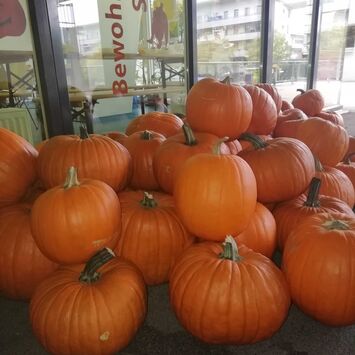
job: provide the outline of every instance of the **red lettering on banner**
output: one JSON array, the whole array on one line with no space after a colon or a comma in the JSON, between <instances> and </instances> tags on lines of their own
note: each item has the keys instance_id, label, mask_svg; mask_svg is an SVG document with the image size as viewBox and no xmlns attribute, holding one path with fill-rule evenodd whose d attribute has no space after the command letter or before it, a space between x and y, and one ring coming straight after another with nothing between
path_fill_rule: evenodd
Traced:
<instances>
[{"instance_id":1,"label":"red lettering on banner","mask_svg":"<svg viewBox=\"0 0 355 355\"><path fill-rule=\"evenodd\" d=\"M113 46L114 44L113 50L114 56L115 54L114 60L117 61L118 61L124 58L124 53L123 53L120 51L124 49L124 44L118 41L114 40L113 41Z\"/></svg>"},{"instance_id":2,"label":"red lettering on banner","mask_svg":"<svg viewBox=\"0 0 355 355\"><path fill-rule=\"evenodd\" d=\"M112 85L112 91L114 95L118 96L124 94L126 94L128 91L128 86L126 81L125 80L122 80L118 81L114 81Z\"/></svg>"},{"instance_id":3,"label":"red lettering on banner","mask_svg":"<svg viewBox=\"0 0 355 355\"><path fill-rule=\"evenodd\" d=\"M147 10L147 5L146 0L132 0L132 4L134 9L137 11L139 11L143 6L143 11L146 12Z\"/></svg>"}]
</instances>

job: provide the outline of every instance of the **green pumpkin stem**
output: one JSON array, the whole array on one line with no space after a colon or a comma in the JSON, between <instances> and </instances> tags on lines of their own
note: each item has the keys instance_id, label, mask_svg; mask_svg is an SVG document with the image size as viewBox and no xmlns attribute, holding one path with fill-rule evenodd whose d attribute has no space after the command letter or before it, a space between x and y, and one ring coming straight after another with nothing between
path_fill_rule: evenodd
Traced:
<instances>
[{"instance_id":1,"label":"green pumpkin stem","mask_svg":"<svg viewBox=\"0 0 355 355\"><path fill-rule=\"evenodd\" d=\"M213 147L212 149L212 153L216 155L220 155L221 153L221 147L224 142L228 141L229 137L226 137L219 139Z\"/></svg>"},{"instance_id":2,"label":"green pumpkin stem","mask_svg":"<svg viewBox=\"0 0 355 355\"><path fill-rule=\"evenodd\" d=\"M251 143L255 149L260 149L265 148L269 145L265 141L258 136L254 134L247 132L245 133L244 133L238 138L241 140L245 140Z\"/></svg>"},{"instance_id":3,"label":"green pumpkin stem","mask_svg":"<svg viewBox=\"0 0 355 355\"><path fill-rule=\"evenodd\" d=\"M144 140L151 140L152 138L152 133L150 131L146 130L142 132L140 136L141 139Z\"/></svg>"},{"instance_id":4,"label":"green pumpkin stem","mask_svg":"<svg viewBox=\"0 0 355 355\"><path fill-rule=\"evenodd\" d=\"M221 83L229 85L231 84L231 81L229 76L225 77L221 82Z\"/></svg>"},{"instance_id":5,"label":"green pumpkin stem","mask_svg":"<svg viewBox=\"0 0 355 355\"><path fill-rule=\"evenodd\" d=\"M80 126L80 139L88 139L89 137L89 135L87 131L87 128L83 126Z\"/></svg>"},{"instance_id":6,"label":"green pumpkin stem","mask_svg":"<svg viewBox=\"0 0 355 355\"><path fill-rule=\"evenodd\" d=\"M73 166L72 166L68 168L68 169L65 182L63 186L64 189L69 189L73 187L78 186L80 185L80 181L79 183L77 173L77 168Z\"/></svg>"},{"instance_id":7,"label":"green pumpkin stem","mask_svg":"<svg viewBox=\"0 0 355 355\"><path fill-rule=\"evenodd\" d=\"M190 126L185 122L182 127L185 139L185 145L192 146L197 145L197 141L192 130Z\"/></svg>"},{"instance_id":8,"label":"green pumpkin stem","mask_svg":"<svg viewBox=\"0 0 355 355\"><path fill-rule=\"evenodd\" d=\"M101 275L98 271L99 268L115 257L115 255L112 250L108 248L104 248L98 252L92 257L90 259L86 264L84 269L81 273L78 281L89 284L96 282L99 279Z\"/></svg>"},{"instance_id":9,"label":"green pumpkin stem","mask_svg":"<svg viewBox=\"0 0 355 355\"><path fill-rule=\"evenodd\" d=\"M235 240L232 236L228 235L225 240L223 252L220 254L220 258L221 258L237 262L240 262L243 258L239 255L238 250L237 244Z\"/></svg>"},{"instance_id":10,"label":"green pumpkin stem","mask_svg":"<svg viewBox=\"0 0 355 355\"><path fill-rule=\"evenodd\" d=\"M147 192L144 192L144 197L142 201L140 202L143 207L149 208L153 208L157 206L157 202L154 200L153 195Z\"/></svg>"},{"instance_id":11,"label":"green pumpkin stem","mask_svg":"<svg viewBox=\"0 0 355 355\"><path fill-rule=\"evenodd\" d=\"M331 220L324 222L322 225L325 229L330 230L348 230L350 229L349 225L345 221L337 220Z\"/></svg>"},{"instance_id":12,"label":"green pumpkin stem","mask_svg":"<svg viewBox=\"0 0 355 355\"><path fill-rule=\"evenodd\" d=\"M321 184L321 180L318 178L314 177L311 181L309 191L307 196L307 200L305 201L304 206L311 207L320 207L319 194L319 192Z\"/></svg>"}]
</instances>

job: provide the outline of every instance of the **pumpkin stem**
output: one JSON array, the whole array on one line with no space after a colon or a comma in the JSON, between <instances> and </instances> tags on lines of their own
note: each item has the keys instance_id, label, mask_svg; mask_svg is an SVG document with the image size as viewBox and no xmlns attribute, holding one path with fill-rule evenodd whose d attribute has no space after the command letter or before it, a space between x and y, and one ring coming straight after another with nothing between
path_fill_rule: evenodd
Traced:
<instances>
[{"instance_id":1,"label":"pumpkin stem","mask_svg":"<svg viewBox=\"0 0 355 355\"><path fill-rule=\"evenodd\" d=\"M141 139L144 140L151 140L152 138L152 133L150 131L146 130L142 132L140 136Z\"/></svg>"},{"instance_id":2,"label":"pumpkin stem","mask_svg":"<svg viewBox=\"0 0 355 355\"><path fill-rule=\"evenodd\" d=\"M185 122L182 127L185 139L185 145L191 146L196 145L197 145L197 141L192 130L190 126Z\"/></svg>"},{"instance_id":3,"label":"pumpkin stem","mask_svg":"<svg viewBox=\"0 0 355 355\"><path fill-rule=\"evenodd\" d=\"M110 260L115 257L115 256L114 252L110 249L108 248L104 248L98 252L93 256L90 259L86 264L84 269L81 273L79 279L79 281L85 283L90 284L97 281L100 277L100 273L97 270L102 266L108 262Z\"/></svg>"},{"instance_id":4,"label":"pumpkin stem","mask_svg":"<svg viewBox=\"0 0 355 355\"><path fill-rule=\"evenodd\" d=\"M221 82L221 83L229 85L231 84L230 77L228 76L224 78Z\"/></svg>"},{"instance_id":5,"label":"pumpkin stem","mask_svg":"<svg viewBox=\"0 0 355 355\"><path fill-rule=\"evenodd\" d=\"M220 254L220 258L238 262L242 260L242 257L239 255L238 250L237 244L235 240L231 235L227 235L224 244L223 242L224 246L223 252Z\"/></svg>"},{"instance_id":6,"label":"pumpkin stem","mask_svg":"<svg viewBox=\"0 0 355 355\"><path fill-rule=\"evenodd\" d=\"M302 89L298 89L295 91L301 92L299 93L304 94L305 92L306 91Z\"/></svg>"},{"instance_id":7,"label":"pumpkin stem","mask_svg":"<svg viewBox=\"0 0 355 355\"><path fill-rule=\"evenodd\" d=\"M323 227L328 230L348 230L350 229L349 225L345 221L337 220L328 220L322 224Z\"/></svg>"},{"instance_id":8,"label":"pumpkin stem","mask_svg":"<svg viewBox=\"0 0 355 355\"><path fill-rule=\"evenodd\" d=\"M352 162L351 159L355 154L355 152L351 153L345 156L344 160L343 158L343 163L346 165L351 165Z\"/></svg>"},{"instance_id":9,"label":"pumpkin stem","mask_svg":"<svg viewBox=\"0 0 355 355\"><path fill-rule=\"evenodd\" d=\"M144 197L142 201L140 202L143 207L149 208L153 208L157 206L157 202L154 200L153 195L147 192L144 192Z\"/></svg>"},{"instance_id":10,"label":"pumpkin stem","mask_svg":"<svg viewBox=\"0 0 355 355\"><path fill-rule=\"evenodd\" d=\"M79 186L80 184L78 180L77 172L77 168L72 166L68 168L68 169L65 182L63 186L64 189L69 189L75 186Z\"/></svg>"},{"instance_id":11,"label":"pumpkin stem","mask_svg":"<svg viewBox=\"0 0 355 355\"><path fill-rule=\"evenodd\" d=\"M320 172L324 171L324 170L323 166L319 160L316 156L314 156L315 166L315 168L316 172Z\"/></svg>"},{"instance_id":12,"label":"pumpkin stem","mask_svg":"<svg viewBox=\"0 0 355 355\"><path fill-rule=\"evenodd\" d=\"M243 133L239 138L241 140L245 140L251 143L255 149L260 149L265 148L269 145L265 141L256 135L252 133L246 132L247 133Z\"/></svg>"},{"instance_id":13,"label":"pumpkin stem","mask_svg":"<svg viewBox=\"0 0 355 355\"><path fill-rule=\"evenodd\" d=\"M83 126L80 126L80 137L81 139L85 139L89 138L89 135L87 131L87 128Z\"/></svg>"},{"instance_id":14,"label":"pumpkin stem","mask_svg":"<svg viewBox=\"0 0 355 355\"><path fill-rule=\"evenodd\" d=\"M309 190L307 197L307 199L304 204L304 206L311 207L320 207L320 202L318 198L319 196L319 190L321 185L321 181L319 178L313 177L315 178L312 178Z\"/></svg>"},{"instance_id":15,"label":"pumpkin stem","mask_svg":"<svg viewBox=\"0 0 355 355\"><path fill-rule=\"evenodd\" d=\"M213 147L212 150L212 154L219 155L221 154L221 146L224 142L228 141L229 137L224 137L220 139L219 139Z\"/></svg>"}]
</instances>

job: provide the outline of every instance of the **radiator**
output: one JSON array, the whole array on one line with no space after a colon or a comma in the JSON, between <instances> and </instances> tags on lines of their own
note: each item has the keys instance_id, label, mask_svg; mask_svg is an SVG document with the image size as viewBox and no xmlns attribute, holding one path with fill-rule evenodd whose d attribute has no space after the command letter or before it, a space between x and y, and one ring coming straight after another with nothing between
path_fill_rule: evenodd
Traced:
<instances>
[{"instance_id":1,"label":"radiator","mask_svg":"<svg viewBox=\"0 0 355 355\"><path fill-rule=\"evenodd\" d=\"M24 138L33 145L34 143L34 139L31 124L31 120L28 113L26 109L18 108L0 108L0 127L6 128L16 133Z\"/></svg>"}]
</instances>

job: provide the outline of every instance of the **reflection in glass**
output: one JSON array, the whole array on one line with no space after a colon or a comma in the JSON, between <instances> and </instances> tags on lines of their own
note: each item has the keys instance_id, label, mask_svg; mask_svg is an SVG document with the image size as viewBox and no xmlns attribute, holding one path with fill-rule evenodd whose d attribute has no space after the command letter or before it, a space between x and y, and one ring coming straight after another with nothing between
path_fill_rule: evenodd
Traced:
<instances>
[{"instance_id":1,"label":"reflection in glass","mask_svg":"<svg viewBox=\"0 0 355 355\"><path fill-rule=\"evenodd\" d=\"M310 39L312 12L313 0L277 0L275 3L274 26L273 51L272 81L280 93L283 99L291 102L293 98L297 94L296 90L301 89L305 90L307 85L308 67Z\"/></svg>"},{"instance_id":2,"label":"reflection in glass","mask_svg":"<svg viewBox=\"0 0 355 355\"><path fill-rule=\"evenodd\" d=\"M197 36L198 78L209 77L214 77L222 81L227 76L231 77L231 81L242 84L259 82L260 78L260 48L261 26L261 10L262 0L244 1L246 0L237 1L227 0L223 1L213 0L197 0Z\"/></svg>"}]
</instances>

